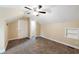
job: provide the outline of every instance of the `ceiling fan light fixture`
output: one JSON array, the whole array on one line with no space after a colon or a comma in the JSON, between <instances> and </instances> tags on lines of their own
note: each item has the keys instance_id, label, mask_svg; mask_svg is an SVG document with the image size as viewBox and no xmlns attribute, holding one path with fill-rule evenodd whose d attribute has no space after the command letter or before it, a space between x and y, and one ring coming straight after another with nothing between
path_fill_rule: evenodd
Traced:
<instances>
[{"instance_id":1,"label":"ceiling fan light fixture","mask_svg":"<svg viewBox=\"0 0 79 59\"><path fill-rule=\"evenodd\" d=\"M38 15L38 12L33 12L33 15L36 15L34 16Z\"/></svg>"}]
</instances>

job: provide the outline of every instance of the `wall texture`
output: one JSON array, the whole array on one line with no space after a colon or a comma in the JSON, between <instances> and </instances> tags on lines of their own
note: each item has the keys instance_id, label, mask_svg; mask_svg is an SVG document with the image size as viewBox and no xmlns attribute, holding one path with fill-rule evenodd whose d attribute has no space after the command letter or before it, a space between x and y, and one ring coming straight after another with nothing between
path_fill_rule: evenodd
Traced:
<instances>
[{"instance_id":1,"label":"wall texture","mask_svg":"<svg viewBox=\"0 0 79 59\"><path fill-rule=\"evenodd\" d=\"M62 22L53 23L42 25L41 26L41 36L47 37L48 38L52 40L53 40L64 43L74 46L79 48L79 40L75 39L69 39L65 37L65 28L68 27L75 28L79 28L79 20L73 20L75 21Z\"/></svg>"}]
</instances>

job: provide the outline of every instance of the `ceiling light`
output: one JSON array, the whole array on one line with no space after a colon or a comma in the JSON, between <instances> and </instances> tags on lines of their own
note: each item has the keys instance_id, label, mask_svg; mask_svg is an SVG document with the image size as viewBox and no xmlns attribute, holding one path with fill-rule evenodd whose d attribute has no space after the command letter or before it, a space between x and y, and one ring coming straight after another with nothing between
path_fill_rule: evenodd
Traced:
<instances>
[{"instance_id":1,"label":"ceiling light","mask_svg":"<svg viewBox=\"0 0 79 59\"><path fill-rule=\"evenodd\" d=\"M33 12L33 15L36 15L34 16L38 15L38 12Z\"/></svg>"}]
</instances>

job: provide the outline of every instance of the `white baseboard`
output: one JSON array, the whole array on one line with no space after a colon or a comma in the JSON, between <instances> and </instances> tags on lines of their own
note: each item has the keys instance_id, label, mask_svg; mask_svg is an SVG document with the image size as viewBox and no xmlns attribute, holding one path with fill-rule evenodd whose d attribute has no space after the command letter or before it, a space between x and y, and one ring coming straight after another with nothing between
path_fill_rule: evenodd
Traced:
<instances>
[{"instance_id":1,"label":"white baseboard","mask_svg":"<svg viewBox=\"0 0 79 59\"><path fill-rule=\"evenodd\" d=\"M16 38L7 39L9 40L13 40L25 38L26 37L14 37ZM27 36L27 38L28 38L28 37Z\"/></svg>"},{"instance_id":2,"label":"white baseboard","mask_svg":"<svg viewBox=\"0 0 79 59\"><path fill-rule=\"evenodd\" d=\"M16 38L11 38L7 40L9 41L10 40L14 40L18 38L19 37L14 37Z\"/></svg>"},{"instance_id":3,"label":"white baseboard","mask_svg":"<svg viewBox=\"0 0 79 59\"><path fill-rule=\"evenodd\" d=\"M66 43L59 41L51 38L45 37L47 36L39 35L42 37L50 40L53 41L66 45L74 48L79 49L79 47L77 46Z\"/></svg>"}]
</instances>

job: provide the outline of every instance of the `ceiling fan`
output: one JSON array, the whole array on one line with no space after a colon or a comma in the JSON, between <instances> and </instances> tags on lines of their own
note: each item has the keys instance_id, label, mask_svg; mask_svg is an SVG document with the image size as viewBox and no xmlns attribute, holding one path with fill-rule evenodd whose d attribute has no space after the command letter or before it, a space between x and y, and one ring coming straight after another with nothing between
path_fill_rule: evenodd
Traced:
<instances>
[{"instance_id":1,"label":"ceiling fan","mask_svg":"<svg viewBox=\"0 0 79 59\"><path fill-rule=\"evenodd\" d=\"M42 14L46 14L46 12L41 10L43 6L41 5L36 6L38 7L32 7L34 8L26 6L24 8L28 9L29 11L33 11L34 16L35 15L36 16L39 16L40 12ZM32 13L32 12L28 12L27 14L28 14Z\"/></svg>"}]
</instances>

